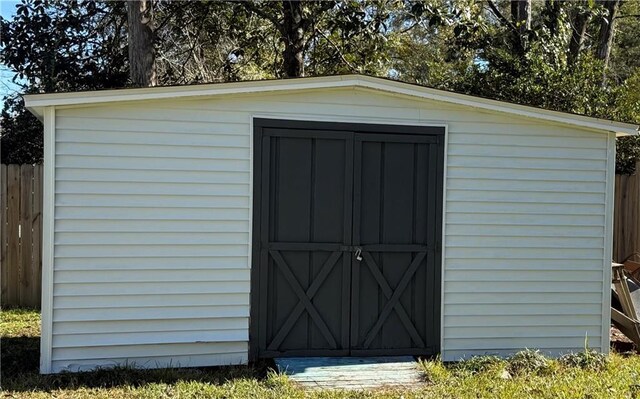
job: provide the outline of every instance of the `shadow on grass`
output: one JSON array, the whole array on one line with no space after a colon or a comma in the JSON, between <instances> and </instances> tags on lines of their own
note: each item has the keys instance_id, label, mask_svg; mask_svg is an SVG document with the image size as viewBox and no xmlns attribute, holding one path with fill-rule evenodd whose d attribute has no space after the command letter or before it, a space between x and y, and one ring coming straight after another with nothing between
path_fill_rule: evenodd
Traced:
<instances>
[{"instance_id":1,"label":"shadow on grass","mask_svg":"<svg viewBox=\"0 0 640 399\"><path fill-rule=\"evenodd\" d=\"M638 347L631 342L623 341L611 341L611 349L615 352L622 355L631 355L636 353L640 355L640 347Z\"/></svg>"},{"instance_id":2,"label":"shadow on grass","mask_svg":"<svg viewBox=\"0 0 640 399\"><path fill-rule=\"evenodd\" d=\"M106 368L90 372L72 373L63 373L51 375L39 375L39 351L40 341L39 337L3 337L1 344L1 367L0 376L3 391L16 392L37 391L44 392L61 389L96 388L111 388L128 386L137 387L152 383L163 383L170 384L180 381L190 381L221 385L228 381L238 379L265 379L269 370L273 368L273 361L264 361L246 366L235 366L196 368L171 368L165 369L143 370L126 367Z\"/></svg>"}]
</instances>

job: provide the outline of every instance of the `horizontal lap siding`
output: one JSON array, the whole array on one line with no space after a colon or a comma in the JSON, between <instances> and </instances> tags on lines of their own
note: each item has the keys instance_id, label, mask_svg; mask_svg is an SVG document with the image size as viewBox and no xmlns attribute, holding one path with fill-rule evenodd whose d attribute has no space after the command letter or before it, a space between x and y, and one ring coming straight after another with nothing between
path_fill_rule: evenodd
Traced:
<instances>
[{"instance_id":1,"label":"horizontal lap siding","mask_svg":"<svg viewBox=\"0 0 640 399\"><path fill-rule=\"evenodd\" d=\"M591 347L601 349L603 272L605 249L605 211L607 155L607 136L541 124L535 127L517 124L493 130L485 125L475 132L472 127L453 122L449 124L444 289L444 360L456 360L476 354L506 355L525 348L535 348L554 355L584 348L585 338Z\"/></svg>"},{"instance_id":2,"label":"horizontal lap siding","mask_svg":"<svg viewBox=\"0 0 640 399\"><path fill-rule=\"evenodd\" d=\"M52 354L53 370L79 370L124 363L141 367L176 366L196 366L243 363L247 361L249 303L250 181L250 141L248 117L237 123L217 123L216 115L158 111L151 107L95 107L84 109L58 110L57 115L55 225L55 257Z\"/></svg>"},{"instance_id":3,"label":"horizontal lap siding","mask_svg":"<svg viewBox=\"0 0 640 399\"><path fill-rule=\"evenodd\" d=\"M474 353L506 353L526 347L536 347L555 353L583 347L586 333L592 345L600 343L604 228L604 200L607 153L605 136L436 102L419 101L365 90L343 89L299 93L227 96L215 99L173 100L56 110L55 261L53 319L53 370L78 370L127 362L142 367L236 364L246 362L248 341L251 162L250 115L376 123L446 123L449 130L444 289L444 357L449 360Z\"/></svg>"}]
</instances>

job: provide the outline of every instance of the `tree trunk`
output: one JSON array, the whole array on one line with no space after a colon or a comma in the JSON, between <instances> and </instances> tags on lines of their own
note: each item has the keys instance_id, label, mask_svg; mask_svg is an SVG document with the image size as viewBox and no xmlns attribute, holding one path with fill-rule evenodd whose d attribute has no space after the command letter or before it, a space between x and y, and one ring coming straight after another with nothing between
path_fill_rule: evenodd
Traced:
<instances>
[{"instance_id":1,"label":"tree trunk","mask_svg":"<svg viewBox=\"0 0 640 399\"><path fill-rule=\"evenodd\" d=\"M531 0L511 0L511 14L513 23L518 27L521 35L531 28Z\"/></svg>"},{"instance_id":2,"label":"tree trunk","mask_svg":"<svg viewBox=\"0 0 640 399\"><path fill-rule=\"evenodd\" d=\"M152 0L127 0L128 31L129 37L128 49L130 69L130 77L133 85L143 87L153 86L157 85L157 80L155 64L154 34Z\"/></svg>"},{"instance_id":3,"label":"tree trunk","mask_svg":"<svg viewBox=\"0 0 640 399\"><path fill-rule=\"evenodd\" d=\"M576 14L572 24L573 28L571 39L569 44L568 57L568 62L570 65L574 64L578 57L583 45L585 36L586 36L586 31L591 15L590 11L581 11L579 10Z\"/></svg>"},{"instance_id":4,"label":"tree trunk","mask_svg":"<svg viewBox=\"0 0 640 399\"><path fill-rule=\"evenodd\" d=\"M600 27L596 57L604 61L605 68L607 67L615 33L615 19L619 6L620 0L603 0L604 6L608 13L601 22Z\"/></svg>"},{"instance_id":5,"label":"tree trunk","mask_svg":"<svg viewBox=\"0 0 640 399\"><path fill-rule=\"evenodd\" d=\"M519 0L519 15L521 23L522 23L521 32L522 33L531 29L531 0Z\"/></svg>"},{"instance_id":6,"label":"tree trunk","mask_svg":"<svg viewBox=\"0 0 640 399\"><path fill-rule=\"evenodd\" d=\"M304 1L282 1L284 17L282 31L285 44L285 49L283 54L284 70L287 77L299 77L303 75L304 71L304 52L305 46L303 9Z\"/></svg>"},{"instance_id":7,"label":"tree trunk","mask_svg":"<svg viewBox=\"0 0 640 399\"><path fill-rule=\"evenodd\" d=\"M545 23L549 30L551 35L554 36L556 35L560 21L561 12L562 8L562 0L546 0L545 3L544 13L545 15Z\"/></svg>"},{"instance_id":8,"label":"tree trunk","mask_svg":"<svg viewBox=\"0 0 640 399\"><path fill-rule=\"evenodd\" d=\"M525 35L531 26L531 0L511 0L510 4L511 20L515 30L511 31L513 47L522 58L526 54L527 42Z\"/></svg>"}]
</instances>

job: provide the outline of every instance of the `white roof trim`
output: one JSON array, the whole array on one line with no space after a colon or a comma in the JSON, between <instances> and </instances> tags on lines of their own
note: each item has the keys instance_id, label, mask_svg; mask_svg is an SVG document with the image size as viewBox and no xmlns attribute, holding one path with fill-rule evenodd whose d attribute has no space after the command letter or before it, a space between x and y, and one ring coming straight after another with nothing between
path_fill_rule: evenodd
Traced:
<instances>
[{"instance_id":1,"label":"white roof trim","mask_svg":"<svg viewBox=\"0 0 640 399\"><path fill-rule=\"evenodd\" d=\"M625 123L520 105L424 87L396 81L360 75L337 76L274 80L237 82L163 87L106 90L79 92L26 95L24 97L26 107L41 119L46 106L65 106L162 99L249 93L274 92L290 90L300 90L347 87L360 87L460 105L486 110L506 113L548 121L567 124L625 135L638 134L639 127L633 124Z\"/></svg>"}]
</instances>

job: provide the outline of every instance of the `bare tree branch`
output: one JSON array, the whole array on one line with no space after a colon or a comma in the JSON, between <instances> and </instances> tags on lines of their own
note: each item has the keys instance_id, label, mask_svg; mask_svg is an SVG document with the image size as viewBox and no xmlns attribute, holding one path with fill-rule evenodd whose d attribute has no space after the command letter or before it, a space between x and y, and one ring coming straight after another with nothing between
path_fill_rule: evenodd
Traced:
<instances>
[{"instance_id":1,"label":"bare tree branch","mask_svg":"<svg viewBox=\"0 0 640 399\"><path fill-rule=\"evenodd\" d=\"M515 31L517 31L517 27L503 15L492 0L487 0L487 2L492 12L503 24L507 26L511 29Z\"/></svg>"},{"instance_id":2,"label":"bare tree branch","mask_svg":"<svg viewBox=\"0 0 640 399\"><path fill-rule=\"evenodd\" d=\"M321 15L325 12L335 7L336 3L335 1L319 1L321 6L317 9L313 10L313 15L308 19L303 22L303 27L306 31L311 25L314 25L316 18Z\"/></svg>"},{"instance_id":3,"label":"bare tree branch","mask_svg":"<svg viewBox=\"0 0 640 399\"><path fill-rule=\"evenodd\" d=\"M317 33L323 37L334 49L341 59L353 72L357 72L357 68L346 59L342 53L337 45L326 35L320 30L316 28L316 33Z\"/></svg>"},{"instance_id":4,"label":"bare tree branch","mask_svg":"<svg viewBox=\"0 0 640 399\"><path fill-rule=\"evenodd\" d=\"M416 21L410 26L398 32L401 34L407 33L408 32L415 28L416 26L420 25L420 23Z\"/></svg>"},{"instance_id":5,"label":"bare tree branch","mask_svg":"<svg viewBox=\"0 0 640 399\"><path fill-rule=\"evenodd\" d=\"M269 21L279 30L281 29L281 22L275 15L267 13L260 7L255 4L255 2L250 0L251 1L242 1L241 4L250 11L265 19Z\"/></svg>"}]
</instances>

